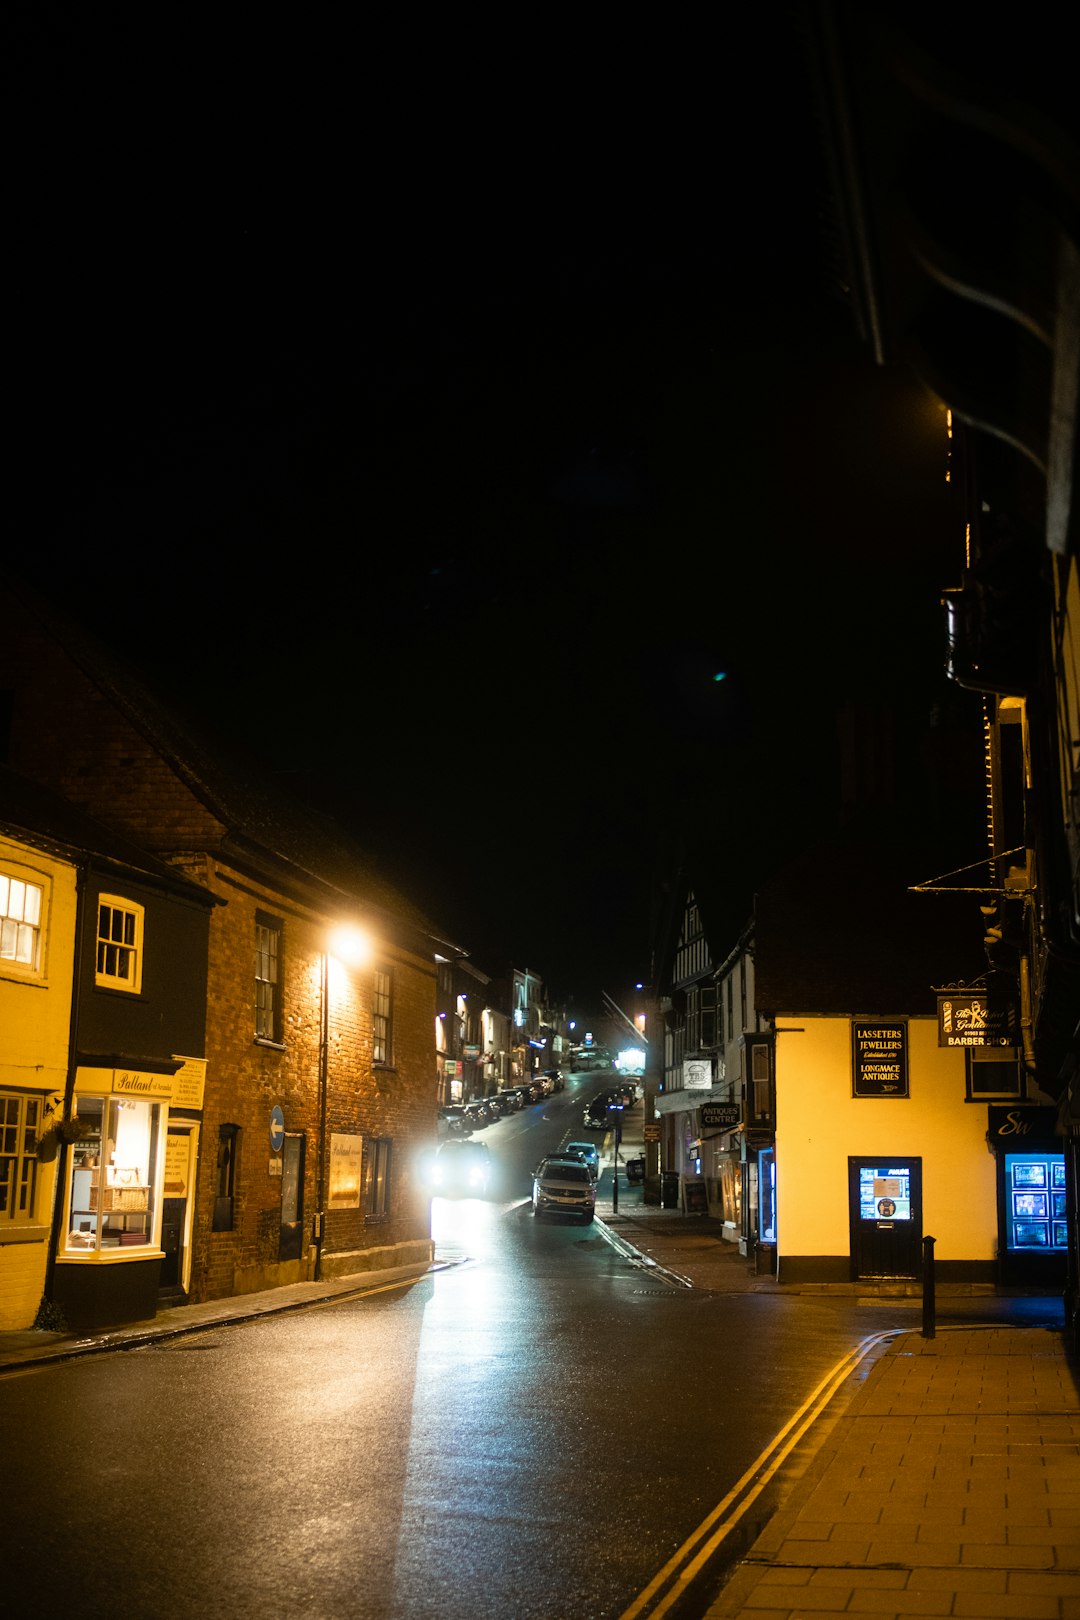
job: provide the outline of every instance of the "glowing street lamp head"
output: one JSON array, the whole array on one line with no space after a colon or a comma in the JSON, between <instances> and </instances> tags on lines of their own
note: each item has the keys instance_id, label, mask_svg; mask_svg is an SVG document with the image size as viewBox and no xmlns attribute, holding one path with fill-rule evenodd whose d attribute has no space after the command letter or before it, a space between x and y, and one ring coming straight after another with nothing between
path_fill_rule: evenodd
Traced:
<instances>
[{"instance_id":1,"label":"glowing street lamp head","mask_svg":"<svg viewBox=\"0 0 1080 1620\"><path fill-rule=\"evenodd\" d=\"M371 961L374 951L373 940L366 930L350 925L339 925L332 930L329 941L329 952L336 958L349 966L356 968L365 966Z\"/></svg>"}]
</instances>

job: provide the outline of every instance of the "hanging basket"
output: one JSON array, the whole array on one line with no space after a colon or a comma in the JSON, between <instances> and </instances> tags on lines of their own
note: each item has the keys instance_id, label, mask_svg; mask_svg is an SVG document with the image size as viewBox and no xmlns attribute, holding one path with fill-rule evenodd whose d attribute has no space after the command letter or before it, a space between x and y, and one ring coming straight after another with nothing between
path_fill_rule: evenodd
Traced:
<instances>
[{"instance_id":1,"label":"hanging basket","mask_svg":"<svg viewBox=\"0 0 1080 1620\"><path fill-rule=\"evenodd\" d=\"M61 1119L54 1116L45 1126L38 1137L36 1145L36 1155L40 1163L47 1163L55 1160L61 1143L72 1144L83 1136L85 1128L82 1121L77 1118Z\"/></svg>"}]
</instances>

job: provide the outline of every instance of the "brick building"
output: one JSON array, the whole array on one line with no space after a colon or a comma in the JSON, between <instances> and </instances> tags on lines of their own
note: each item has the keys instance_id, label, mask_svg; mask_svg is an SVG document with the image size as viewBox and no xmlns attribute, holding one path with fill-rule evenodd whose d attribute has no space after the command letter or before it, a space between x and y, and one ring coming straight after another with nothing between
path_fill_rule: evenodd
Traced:
<instances>
[{"instance_id":1,"label":"brick building","mask_svg":"<svg viewBox=\"0 0 1080 1620\"><path fill-rule=\"evenodd\" d=\"M110 825L208 890L216 899L210 922L204 1084L182 1114L194 1137L191 1239L178 1287L183 1297L199 1300L379 1265L426 1263L432 1254L429 1202L415 1165L435 1137L435 957L460 954L410 901L388 886L339 827L286 800L251 763L224 753L174 710L165 708L102 646L15 580L0 585L9 632L0 655L0 688L10 715L0 759Z\"/></svg>"}]
</instances>

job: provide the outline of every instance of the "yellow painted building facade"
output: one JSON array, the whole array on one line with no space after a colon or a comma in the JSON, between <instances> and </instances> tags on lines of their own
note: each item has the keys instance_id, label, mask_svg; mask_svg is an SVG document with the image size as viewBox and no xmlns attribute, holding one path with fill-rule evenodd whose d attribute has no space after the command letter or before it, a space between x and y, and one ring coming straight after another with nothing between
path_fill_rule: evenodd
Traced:
<instances>
[{"instance_id":1,"label":"yellow painted building facade","mask_svg":"<svg viewBox=\"0 0 1080 1620\"><path fill-rule=\"evenodd\" d=\"M76 923L76 873L73 864L0 833L0 1193L0 1331L30 1329L42 1300L55 1189L56 1158L39 1160L36 1143L52 1117L59 1115L67 1073Z\"/></svg>"},{"instance_id":2,"label":"yellow painted building facade","mask_svg":"<svg viewBox=\"0 0 1080 1620\"><path fill-rule=\"evenodd\" d=\"M776 1128L776 1237L779 1280L848 1280L860 1276L917 1275L922 1237L933 1236L935 1258L950 1276L988 1282L993 1278L998 1238L997 1161L987 1139L987 1108L967 1101L964 1051L939 1047L937 1019L911 1016L870 1020L869 1024L903 1032L904 1084L895 1093L856 1095L856 1052L852 1018L782 1014L775 1019ZM878 1085L873 1065L866 1065L871 1088Z\"/></svg>"}]
</instances>

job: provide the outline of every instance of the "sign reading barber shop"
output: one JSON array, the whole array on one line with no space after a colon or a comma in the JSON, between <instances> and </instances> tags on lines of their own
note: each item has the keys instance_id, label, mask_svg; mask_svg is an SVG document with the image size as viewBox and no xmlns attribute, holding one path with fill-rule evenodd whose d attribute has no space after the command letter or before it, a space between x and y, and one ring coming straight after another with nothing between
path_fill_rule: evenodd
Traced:
<instances>
[{"instance_id":1,"label":"sign reading barber shop","mask_svg":"<svg viewBox=\"0 0 1080 1620\"><path fill-rule=\"evenodd\" d=\"M938 1047L1011 1047L1017 1044L1015 1003L1003 997L982 992L938 992Z\"/></svg>"},{"instance_id":2,"label":"sign reading barber shop","mask_svg":"<svg viewBox=\"0 0 1080 1620\"><path fill-rule=\"evenodd\" d=\"M909 1095L908 1072L907 1026L905 1022L861 1021L852 1020L853 1098L905 1098Z\"/></svg>"}]
</instances>

